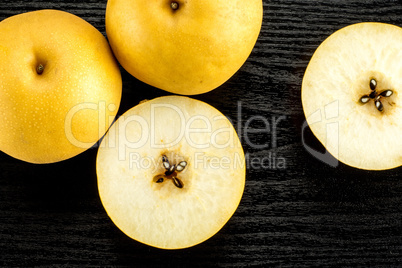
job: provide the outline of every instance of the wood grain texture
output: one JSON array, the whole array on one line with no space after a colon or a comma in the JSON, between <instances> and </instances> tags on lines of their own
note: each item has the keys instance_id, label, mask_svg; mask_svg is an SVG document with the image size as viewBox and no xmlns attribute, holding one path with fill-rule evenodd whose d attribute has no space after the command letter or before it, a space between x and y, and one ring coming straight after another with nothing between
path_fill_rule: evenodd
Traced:
<instances>
[{"instance_id":1,"label":"wood grain texture","mask_svg":"<svg viewBox=\"0 0 402 268\"><path fill-rule=\"evenodd\" d=\"M309 1L305 0L273 1L264 0L264 20L260 36L254 50L245 64L228 82L212 92L194 97L212 104L230 118L238 131L249 161L245 193L240 205L233 217L219 233L204 243L185 250L167 251L152 248L129 239L115 227L104 210L98 196L95 171L96 147L74 158L60 163L45 165L31 165L0 154L0 266L112 266L151 267L226 266L235 267L284 266L313 267L332 266L394 267L402 265L402 189L401 168L380 172L358 170L341 164L336 169L322 163L307 152L301 141L302 126L305 120L301 106L300 89L304 72L310 58L319 44L333 32L349 24L366 21L378 21L402 26L402 5L400 1ZM104 19L106 1L91 0L83 1L21 1L1 0L0 5L0 20L22 12L47 8L61 9L80 16L105 34ZM120 115L142 100L169 94L144 84L123 71L123 96ZM270 123L270 132L248 133L245 127L249 123L248 129L261 129L265 124L255 116L265 117ZM307 144L319 150L324 150L307 128L305 132ZM265 159L265 167L261 168L255 161ZM274 159L283 164L273 166Z\"/></svg>"}]
</instances>

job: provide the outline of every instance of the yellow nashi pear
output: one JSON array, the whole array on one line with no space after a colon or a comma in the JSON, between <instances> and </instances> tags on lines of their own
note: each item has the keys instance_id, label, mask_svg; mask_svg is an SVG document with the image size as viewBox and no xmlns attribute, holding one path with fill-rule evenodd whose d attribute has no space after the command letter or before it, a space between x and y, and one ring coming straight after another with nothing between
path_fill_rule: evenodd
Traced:
<instances>
[{"instance_id":1,"label":"yellow nashi pear","mask_svg":"<svg viewBox=\"0 0 402 268\"><path fill-rule=\"evenodd\" d=\"M353 167L370 170L384 170L401 166L402 161L402 29L398 26L382 23L374 23L366 22L348 26L337 31L327 38L317 49L311 59L304 76L302 86L302 97L303 109L312 132L331 154L342 162Z\"/></svg>"},{"instance_id":2,"label":"yellow nashi pear","mask_svg":"<svg viewBox=\"0 0 402 268\"><path fill-rule=\"evenodd\" d=\"M261 0L250 0L246 1L238 0L158 0L154 1L132 0L108 0L106 12L106 30L109 42L119 62L131 75L144 82L153 86L176 94L189 95L200 94L213 90L229 79L244 63L250 54L256 42L260 32L263 14L263 5Z\"/></svg>"},{"instance_id":3,"label":"yellow nashi pear","mask_svg":"<svg viewBox=\"0 0 402 268\"><path fill-rule=\"evenodd\" d=\"M122 83L119 67L105 38L97 29L82 19L70 13L54 10L40 10L12 16L0 22L0 150L18 159L33 163L51 163L67 159L79 154L95 144L104 134L116 115L121 100Z\"/></svg>"},{"instance_id":4,"label":"yellow nashi pear","mask_svg":"<svg viewBox=\"0 0 402 268\"><path fill-rule=\"evenodd\" d=\"M144 102L134 107L121 116L112 126L103 140L97 156L97 171L99 192L103 206L111 219L126 235L148 245L165 249L175 249L191 247L208 239L220 230L232 216L238 206L242 196L245 184L245 156L238 137L230 121L217 110L204 102L181 96L167 96Z\"/></svg>"}]
</instances>

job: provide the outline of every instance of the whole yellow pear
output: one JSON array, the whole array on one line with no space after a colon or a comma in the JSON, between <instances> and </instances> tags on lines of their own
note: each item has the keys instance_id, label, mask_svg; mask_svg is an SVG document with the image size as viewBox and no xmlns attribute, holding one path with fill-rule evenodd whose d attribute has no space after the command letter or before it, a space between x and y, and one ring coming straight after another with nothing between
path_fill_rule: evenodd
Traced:
<instances>
[{"instance_id":1,"label":"whole yellow pear","mask_svg":"<svg viewBox=\"0 0 402 268\"><path fill-rule=\"evenodd\" d=\"M52 163L70 158L84 151L95 144L104 134L116 115L120 103L122 86L120 70L105 38L97 29L82 19L70 13L54 10L41 10L12 16L0 22L0 150L13 157L32 163Z\"/></svg>"},{"instance_id":2,"label":"whole yellow pear","mask_svg":"<svg viewBox=\"0 0 402 268\"><path fill-rule=\"evenodd\" d=\"M106 31L112 49L121 65L131 74L138 79L153 86L176 94L191 95L204 93L216 88L233 76L246 60L250 54L258 38L262 23L263 7L261 0L251 0L247 1L235 0L157 0L153 1L133 0L108 0L106 14Z\"/></svg>"}]
</instances>

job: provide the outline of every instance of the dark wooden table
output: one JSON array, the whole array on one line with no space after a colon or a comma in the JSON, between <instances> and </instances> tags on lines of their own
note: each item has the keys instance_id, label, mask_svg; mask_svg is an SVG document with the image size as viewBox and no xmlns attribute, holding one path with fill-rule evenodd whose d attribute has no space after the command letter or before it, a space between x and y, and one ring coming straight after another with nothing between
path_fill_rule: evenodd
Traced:
<instances>
[{"instance_id":1,"label":"dark wooden table","mask_svg":"<svg viewBox=\"0 0 402 268\"><path fill-rule=\"evenodd\" d=\"M216 235L204 243L188 249L169 251L152 248L130 239L115 227L104 210L98 196L95 167L97 149L93 148L70 160L48 165L35 165L16 160L4 154L0 154L0 266L123 266L170 266L177 267L198 266L351 266L394 267L402 265L402 189L401 168L380 172L362 171L340 164L335 168L323 163L308 153L301 140L302 127L304 120L300 96L302 78L310 58L318 45L333 32L349 24L366 21L378 21L402 26L402 3L396 0L372 1L308 1L304 0L274 1L264 0L264 19L260 37L248 61L227 83L212 92L194 97L211 104L232 119L240 134L249 161L245 193L238 209L226 226ZM105 34L104 17L106 0L65 1L1 0L0 5L0 20L19 13L46 8L60 9L80 16ZM169 94L140 82L122 70L124 85L120 115L143 99L148 99ZM276 129L245 133L244 127L248 120L252 129L261 129L264 125L255 116L278 121ZM307 145L322 151L322 147L307 128L305 132ZM259 149L254 145L268 145ZM264 159L264 167L257 163Z\"/></svg>"}]
</instances>

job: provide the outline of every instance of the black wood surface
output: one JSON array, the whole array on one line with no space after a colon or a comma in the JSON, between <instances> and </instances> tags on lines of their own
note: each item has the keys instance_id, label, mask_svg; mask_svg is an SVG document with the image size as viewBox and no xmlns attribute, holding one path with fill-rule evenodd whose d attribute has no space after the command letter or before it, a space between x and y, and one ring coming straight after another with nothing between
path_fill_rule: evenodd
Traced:
<instances>
[{"instance_id":1,"label":"black wood surface","mask_svg":"<svg viewBox=\"0 0 402 268\"><path fill-rule=\"evenodd\" d=\"M301 82L308 61L319 44L333 32L349 24L366 21L378 21L402 26L402 3L396 0L372 1L272 1L264 0L264 20L260 36L254 50L245 64L229 81L212 92L194 97L212 105L231 118L240 135L249 161L244 196L236 213L220 232L205 242L189 249L169 251L152 248L130 239L114 226L102 207L97 190L95 164L97 148L93 148L72 159L50 165L35 165L16 160L4 154L0 154L0 266L128 266L132 267L143 266L201 266L373 266L395 267L402 265L402 189L401 168L381 172L363 171L340 164L335 169L308 154L301 140L302 126L305 120L301 104ZM104 19L106 0L28 1L0 0L0 20L16 14L39 9L50 8L68 11L85 19L105 34ZM170 94L144 84L123 71L123 96L119 116L142 100ZM245 123L256 116L278 121L276 129L254 133L245 133ZM323 148L307 128L305 132L308 145L322 151ZM254 120L249 127L255 129L263 127L261 120ZM258 166L257 160L265 159L265 167ZM252 145L267 145L259 149Z\"/></svg>"}]
</instances>

